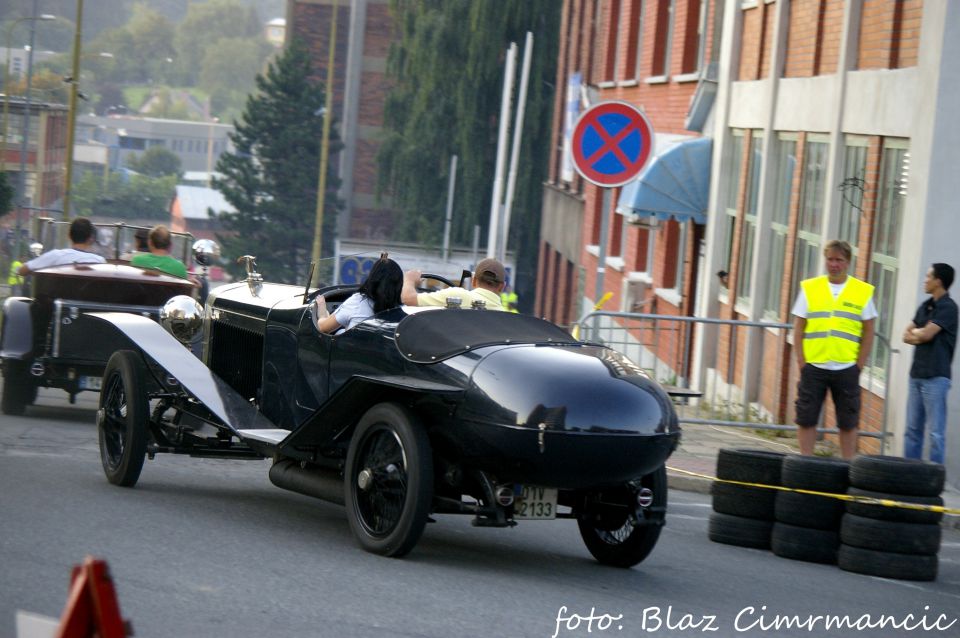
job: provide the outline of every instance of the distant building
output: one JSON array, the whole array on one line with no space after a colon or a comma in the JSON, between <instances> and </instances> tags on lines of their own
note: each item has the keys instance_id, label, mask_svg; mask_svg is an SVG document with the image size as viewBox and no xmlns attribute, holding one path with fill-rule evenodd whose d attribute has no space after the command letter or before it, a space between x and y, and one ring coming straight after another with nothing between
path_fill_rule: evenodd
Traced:
<instances>
[{"instance_id":1,"label":"distant building","mask_svg":"<svg viewBox=\"0 0 960 638\"><path fill-rule=\"evenodd\" d=\"M58 208L62 200L66 146L67 109L65 105L31 101L29 131L25 163L25 178L23 204L31 208ZM21 97L9 97L6 138L0 159L0 170L4 170L15 189L19 183L23 121L26 103ZM0 94L0 108L8 97Z\"/></svg>"},{"instance_id":2,"label":"distant building","mask_svg":"<svg viewBox=\"0 0 960 638\"><path fill-rule=\"evenodd\" d=\"M177 155L181 161L181 171L203 171L212 170L221 154L233 148L227 136L235 129L232 125L213 122L174 120L126 115L103 116L89 115L78 115L76 126L76 154L82 153L81 147L85 145L107 146L110 171L126 167L132 155L137 155L154 146L162 146Z\"/></svg>"},{"instance_id":3,"label":"distant building","mask_svg":"<svg viewBox=\"0 0 960 638\"><path fill-rule=\"evenodd\" d=\"M264 33L265 38L268 42L276 47L279 47L283 45L285 40L286 22L286 18L275 18L266 23Z\"/></svg>"},{"instance_id":4,"label":"distant building","mask_svg":"<svg viewBox=\"0 0 960 638\"><path fill-rule=\"evenodd\" d=\"M216 239L216 233L221 230L220 222L214 217L209 216L211 209L214 213L229 212L235 212L235 208L228 203L220 191L202 186L178 185L171 206L170 228L175 231L192 233L196 238L203 238Z\"/></svg>"},{"instance_id":5,"label":"distant building","mask_svg":"<svg viewBox=\"0 0 960 638\"><path fill-rule=\"evenodd\" d=\"M0 64L4 65L8 69L11 80L17 80L25 75L27 66L27 59L29 52L26 47L10 48L0 47ZM59 54L53 51L45 51L35 50L33 56L33 64L36 65L50 58Z\"/></svg>"}]
</instances>

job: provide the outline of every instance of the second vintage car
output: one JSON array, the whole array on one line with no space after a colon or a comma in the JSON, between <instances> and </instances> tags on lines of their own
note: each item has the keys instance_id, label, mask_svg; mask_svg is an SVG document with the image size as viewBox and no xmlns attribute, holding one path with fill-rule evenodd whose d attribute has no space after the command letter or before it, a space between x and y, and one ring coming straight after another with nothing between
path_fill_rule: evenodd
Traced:
<instances>
[{"instance_id":1,"label":"second vintage car","mask_svg":"<svg viewBox=\"0 0 960 638\"><path fill-rule=\"evenodd\" d=\"M468 514L477 526L506 527L531 518L575 520L588 550L602 563L625 567L640 563L656 545L668 503L665 462L680 440L678 421L668 394L631 361L603 345L579 342L554 324L529 316L473 309L394 308L383 312L339 335L320 334L311 311L316 295L323 294L331 310L356 289L339 285L317 289L265 283L251 267L246 281L213 290L204 309L188 298L173 299L160 314L162 326L133 314L97 313L138 346L115 353L106 367L97 420L104 471L110 482L127 487L138 482L146 455L183 453L201 457L272 458L269 478L276 486L345 505L350 528L363 549L387 556L403 556L416 545L431 515ZM173 337L187 342L202 323L203 356L200 360Z\"/></svg>"}]
</instances>

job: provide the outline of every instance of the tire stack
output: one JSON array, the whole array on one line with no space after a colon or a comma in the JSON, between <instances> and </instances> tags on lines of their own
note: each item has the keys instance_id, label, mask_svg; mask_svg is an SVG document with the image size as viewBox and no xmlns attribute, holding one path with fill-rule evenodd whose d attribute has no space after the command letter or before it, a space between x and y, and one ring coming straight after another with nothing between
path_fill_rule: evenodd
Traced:
<instances>
[{"instance_id":1,"label":"tire stack","mask_svg":"<svg viewBox=\"0 0 960 638\"><path fill-rule=\"evenodd\" d=\"M781 557L817 563L835 564L840 543L839 532L844 509L844 502L838 498L795 492L777 491L775 505L775 522L772 529L771 546L773 553ZM848 487L849 462L843 460L823 457L791 455L784 458L782 470L782 485L790 488L837 494L845 494Z\"/></svg>"},{"instance_id":2,"label":"tire stack","mask_svg":"<svg viewBox=\"0 0 960 638\"><path fill-rule=\"evenodd\" d=\"M709 522L709 539L715 542L761 549L770 549L775 509L775 499L779 490L717 482L712 483L713 509ZM763 450L739 449L721 449L718 454L716 475L718 479L777 486L781 486L781 468L785 454Z\"/></svg>"},{"instance_id":3,"label":"tire stack","mask_svg":"<svg viewBox=\"0 0 960 638\"><path fill-rule=\"evenodd\" d=\"M940 525L941 513L848 501L840 532L841 543L838 559L839 567L847 571L895 579L926 581L936 580L941 532ZM859 456L851 463L849 495L928 505L943 506L941 495L946 474L942 465L923 461L887 456Z\"/></svg>"}]
</instances>

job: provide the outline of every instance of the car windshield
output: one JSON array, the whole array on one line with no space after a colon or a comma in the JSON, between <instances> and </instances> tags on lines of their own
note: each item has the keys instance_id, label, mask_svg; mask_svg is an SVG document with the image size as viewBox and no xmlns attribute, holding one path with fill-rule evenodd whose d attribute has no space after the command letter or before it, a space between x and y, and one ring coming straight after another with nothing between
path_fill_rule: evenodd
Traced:
<instances>
[{"instance_id":1,"label":"car windshield","mask_svg":"<svg viewBox=\"0 0 960 638\"><path fill-rule=\"evenodd\" d=\"M398 347L407 359L420 363L433 363L486 345L525 343L575 344L579 343L574 337L556 325L535 317L507 312L476 310L454 310L442 309L428 312L417 312L406 317L397 325L396 338Z\"/></svg>"},{"instance_id":2,"label":"car windshield","mask_svg":"<svg viewBox=\"0 0 960 638\"><path fill-rule=\"evenodd\" d=\"M123 223L110 223L94 222L97 232L97 239L91 250L109 260L129 259L129 255L136 250L137 243L135 235L138 230L150 230L149 226L128 225ZM42 244L44 252L58 248L68 248L71 244L68 234L70 222L43 218L37 220L36 241ZM191 255L193 236L188 233L171 232L171 247L170 254L187 264L192 263Z\"/></svg>"}]
</instances>

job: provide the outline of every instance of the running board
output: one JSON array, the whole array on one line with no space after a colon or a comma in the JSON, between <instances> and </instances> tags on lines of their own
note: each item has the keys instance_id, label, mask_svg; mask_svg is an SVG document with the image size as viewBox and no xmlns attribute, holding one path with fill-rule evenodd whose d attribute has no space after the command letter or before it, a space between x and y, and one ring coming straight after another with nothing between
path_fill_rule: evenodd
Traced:
<instances>
[{"instance_id":1,"label":"running board","mask_svg":"<svg viewBox=\"0 0 960 638\"><path fill-rule=\"evenodd\" d=\"M242 439L249 439L261 442L277 445L289 435L291 431L284 429L242 429L237 431L237 435Z\"/></svg>"}]
</instances>

